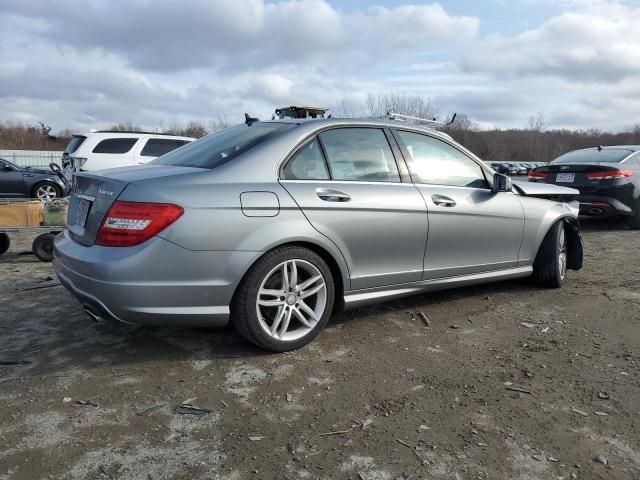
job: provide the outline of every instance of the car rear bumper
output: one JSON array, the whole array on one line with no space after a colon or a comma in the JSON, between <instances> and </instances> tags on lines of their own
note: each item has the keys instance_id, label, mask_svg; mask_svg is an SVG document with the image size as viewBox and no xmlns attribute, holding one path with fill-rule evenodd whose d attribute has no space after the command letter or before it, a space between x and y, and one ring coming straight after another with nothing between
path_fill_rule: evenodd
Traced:
<instances>
[{"instance_id":1,"label":"car rear bumper","mask_svg":"<svg viewBox=\"0 0 640 480\"><path fill-rule=\"evenodd\" d=\"M53 265L60 281L81 303L92 317L112 319L127 323L148 325L201 326L224 326L229 321L229 306L237 284L247 269L261 253L255 252L190 251L157 237L139 246L122 248L94 246L86 247L72 240L66 231L56 238Z\"/></svg>"},{"instance_id":2,"label":"car rear bumper","mask_svg":"<svg viewBox=\"0 0 640 480\"><path fill-rule=\"evenodd\" d=\"M577 198L580 203L580 215L633 215L633 209L619 200L611 197L591 194L593 195L581 195Z\"/></svg>"}]
</instances>

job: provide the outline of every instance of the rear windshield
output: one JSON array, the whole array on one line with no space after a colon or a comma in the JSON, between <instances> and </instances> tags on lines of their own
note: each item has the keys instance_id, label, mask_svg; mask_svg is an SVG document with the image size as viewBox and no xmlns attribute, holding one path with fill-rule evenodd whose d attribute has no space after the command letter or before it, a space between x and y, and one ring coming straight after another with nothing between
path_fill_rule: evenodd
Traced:
<instances>
[{"instance_id":1,"label":"rear windshield","mask_svg":"<svg viewBox=\"0 0 640 480\"><path fill-rule=\"evenodd\" d=\"M66 147L64 152L70 154L76 151L83 142L85 141L86 137L84 136L74 136L70 141Z\"/></svg>"},{"instance_id":2,"label":"rear windshield","mask_svg":"<svg viewBox=\"0 0 640 480\"><path fill-rule=\"evenodd\" d=\"M557 158L551 162L552 164L565 163L619 163L632 153L631 151L624 149L603 149L600 151L597 149L588 149L584 150L577 150L569 152Z\"/></svg>"},{"instance_id":3,"label":"rear windshield","mask_svg":"<svg viewBox=\"0 0 640 480\"><path fill-rule=\"evenodd\" d=\"M293 128L294 124L276 123L254 123L250 125L245 124L234 126L208 136L158 158L150 162L151 164L181 166L211 169L234 158L243 153L277 133Z\"/></svg>"}]
</instances>

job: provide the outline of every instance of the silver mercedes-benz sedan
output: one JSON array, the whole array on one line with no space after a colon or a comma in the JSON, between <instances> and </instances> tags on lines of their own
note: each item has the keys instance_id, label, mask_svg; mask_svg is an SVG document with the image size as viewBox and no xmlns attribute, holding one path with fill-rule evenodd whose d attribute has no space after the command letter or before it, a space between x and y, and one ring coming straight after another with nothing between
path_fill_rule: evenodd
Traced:
<instances>
[{"instance_id":1,"label":"silver mercedes-benz sedan","mask_svg":"<svg viewBox=\"0 0 640 480\"><path fill-rule=\"evenodd\" d=\"M221 326L230 321L245 338L270 351L285 351L301 347L319 334L335 309L353 307L425 291L530 276L546 287L561 287L568 269L578 270L582 264L582 245L577 220L576 190L549 184L515 182L491 169L444 133L392 120L342 120L338 119L248 121L177 149L144 166L75 174L70 202L68 230L56 239L54 267L62 283L78 298L91 317L148 325Z\"/></svg>"}]
</instances>

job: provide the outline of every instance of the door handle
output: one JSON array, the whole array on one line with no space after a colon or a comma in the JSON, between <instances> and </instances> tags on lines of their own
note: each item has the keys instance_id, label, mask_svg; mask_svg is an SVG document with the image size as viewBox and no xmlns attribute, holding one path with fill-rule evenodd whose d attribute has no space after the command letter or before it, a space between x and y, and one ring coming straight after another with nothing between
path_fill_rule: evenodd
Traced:
<instances>
[{"instance_id":1,"label":"door handle","mask_svg":"<svg viewBox=\"0 0 640 480\"><path fill-rule=\"evenodd\" d=\"M335 190L329 189L320 188L316 189L316 193L319 198L325 201L336 202L347 202L351 200L351 197L346 193Z\"/></svg>"},{"instance_id":2,"label":"door handle","mask_svg":"<svg viewBox=\"0 0 640 480\"><path fill-rule=\"evenodd\" d=\"M449 197L441 195L435 194L431 197L434 203L439 206L448 207L453 207L457 204L454 200Z\"/></svg>"}]
</instances>

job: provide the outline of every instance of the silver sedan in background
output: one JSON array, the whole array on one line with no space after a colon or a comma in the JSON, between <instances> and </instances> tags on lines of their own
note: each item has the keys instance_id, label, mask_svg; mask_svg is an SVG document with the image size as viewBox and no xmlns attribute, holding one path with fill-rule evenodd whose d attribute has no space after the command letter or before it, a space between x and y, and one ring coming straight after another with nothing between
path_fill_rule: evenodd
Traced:
<instances>
[{"instance_id":1,"label":"silver sedan in background","mask_svg":"<svg viewBox=\"0 0 640 480\"><path fill-rule=\"evenodd\" d=\"M301 347L318 335L336 308L349 308L425 291L530 276L543 286L561 287L568 270L582 267L582 247L577 220L576 190L553 185L515 182L491 169L444 133L392 120L342 120L338 119L258 121L248 118L246 123L223 130L164 155L147 165L74 175L67 231L56 239L54 267L60 279L93 318L108 318L135 324L192 326L197 325L222 326L230 321L245 338L267 350L284 351Z\"/></svg>"}]
</instances>

